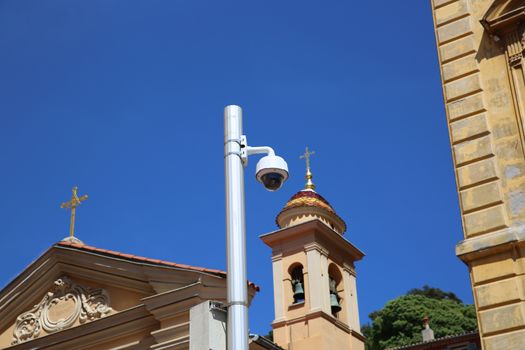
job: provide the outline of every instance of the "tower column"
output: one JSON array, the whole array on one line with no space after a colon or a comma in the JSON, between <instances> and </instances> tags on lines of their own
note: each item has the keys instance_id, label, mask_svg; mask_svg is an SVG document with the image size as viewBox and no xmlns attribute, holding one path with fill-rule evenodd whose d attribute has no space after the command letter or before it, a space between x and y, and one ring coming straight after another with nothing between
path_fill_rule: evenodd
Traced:
<instances>
[{"instance_id":1,"label":"tower column","mask_svg":"<svg viewBox=\"0 0 525 350\"><path fill-rule=\"evenodd\" d=\"M321 283L318 287L321 291L323 309L322 310L326 313L331 314L330 295L329 283L328 264L328 253L324 250L320 250L321 256Z\"/></svg>"},{"instance_id":2,"label":"tower column","mask_svg":"<svg viewBox=\"0 0 525 350\"><path fill-rule=\"evenodd\" d=\"M346 300L345 306L347 310L349 328L357 332L361 332L360 328L359 311L358 306L357 295L356 278L355 273L352 269L345 265L343 272L344 293L344 297Z\"/></svg>"},{"instance_id":3,"label":"tower column","mask_svg":"<svg viewBox=\"0 0 525 350\"><path fill-rule=\"evenodd\" d=\"M307 277L310 306L310 311L323 311L328 314L331 314L329 302L328 276L327 271L327 259L325 254L322 254L322 250L317 245L313 244L305 247L307 258L308 279ZM322 287L326 285L326 289Z\"/></svg>"},{"instance_id":4,"label":"tower column","mask_svg":"<svg viewBox=\"0 0 525 350\"><path fill-rule=\"evenodd\" d=\"M275 318L274 322L279 322L285 320L285 306L284 299L285 301L284 285L283 281L284 277L283 268L282 254L278 254L272 257L273 280L274 296L274 306Z\"/></svg>"}]
</instances>

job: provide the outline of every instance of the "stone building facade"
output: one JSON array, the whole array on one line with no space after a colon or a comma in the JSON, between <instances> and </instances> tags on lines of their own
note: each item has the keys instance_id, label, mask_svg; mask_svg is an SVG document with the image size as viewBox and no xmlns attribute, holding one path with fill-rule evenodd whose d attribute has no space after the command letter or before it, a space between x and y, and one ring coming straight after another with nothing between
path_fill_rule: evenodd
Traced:
<instances>
[{"instance_id":1,"label":"stone building facade","mask_svg":"<svg viewBox=\"0 0 525 350\"><path fill-rule=\"evenodd\" d=\"M525 0L432 0L432 8L445 105L465 239L456 246L456 254L469 268L483 347L487 350L504 349L525 349L525 169L524 146L525 104L525 75L523 54L525 47Z\"/></svg>"}]
</instances>

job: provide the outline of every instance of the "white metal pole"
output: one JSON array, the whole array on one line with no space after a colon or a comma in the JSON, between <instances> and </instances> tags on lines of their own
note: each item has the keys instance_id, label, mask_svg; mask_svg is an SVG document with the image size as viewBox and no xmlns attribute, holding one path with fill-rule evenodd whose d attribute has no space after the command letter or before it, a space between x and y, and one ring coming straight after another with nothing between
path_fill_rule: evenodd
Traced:
<instances>
[{"instance_id":1,"label":"white metal pole","mask_svg":"<svg viewBox=\"0 0 525 350\"><path fill-rule=\"evenodd\" d=\"M228 350L248 350L248 313L246 259L245 234L244 176L244 171L241 157L242 111L240 107L235 105L230 105L224 109L224 144L226 204L227 261L227 297L228 309L227 346Z\"/></svg>"}]
</instances>

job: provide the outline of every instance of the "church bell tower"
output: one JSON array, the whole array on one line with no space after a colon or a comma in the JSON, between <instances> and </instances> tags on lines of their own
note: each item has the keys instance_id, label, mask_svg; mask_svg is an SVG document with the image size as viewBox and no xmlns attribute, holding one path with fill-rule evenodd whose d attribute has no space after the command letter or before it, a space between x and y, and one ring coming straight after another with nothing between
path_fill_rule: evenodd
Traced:
<instances>
[{"instance_id":1,"label":"church bell tower","mask_svg":"<svg viewBox=\"0 0 525 350\"><path fill-rule=\"evenodd\" d=\"M261 240L272 249L273 280L275 316L272 326L275 343L288 350L313 349L317 350L332 349L364 350L364 338L360 330L356 285L355 262L363 258L364 254L343 237L346 225L326 199L316 192L310 169L309 158L312 153L307 150L304 156L307 167L305 188L293 195L275 219L280 230L262 235Z\"/></svg>"}]
</instances>

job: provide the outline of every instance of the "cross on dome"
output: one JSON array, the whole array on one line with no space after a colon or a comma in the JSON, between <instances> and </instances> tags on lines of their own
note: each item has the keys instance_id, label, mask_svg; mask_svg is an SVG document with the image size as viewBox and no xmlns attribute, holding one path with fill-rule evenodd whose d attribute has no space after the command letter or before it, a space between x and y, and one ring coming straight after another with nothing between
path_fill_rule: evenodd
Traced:
<instances>
[{"instance_id":1,"label":"cross on dome","mask_svg":"<svg viewBox=\"0 0 525 350\"><path fill-rule=\"evenodd\" d=\"M305 189L315 190L315 185L312 180L313 175L312 175L310 167L310 157L315 154L315 151L309 151L308 146L306 146L304 154L300 156L300 159L305 159L306 161L306 175L305 177L307 181L305 185Z\"/></svg>"},{"instance_id":2,"label":"cross on dome","mask_svg":"<svg viewBox=\"0 0 525 350\"><path fill-rule=\"evenodd\" d=\"M306 160L306 181L305 188L301 190L291 197L277 216L276 221L278 228L284 228L300 224L307 221L315 220L319 220L341 235L346 231L346 224L343 219L339 217L333 208L327 200L315 191L315 186L312 180L313 177L310 166L310 158L315 152L310 150L306 146L304 154L299 157Z\"/></svg>"}]
</instances>

